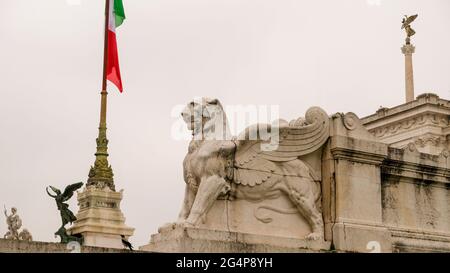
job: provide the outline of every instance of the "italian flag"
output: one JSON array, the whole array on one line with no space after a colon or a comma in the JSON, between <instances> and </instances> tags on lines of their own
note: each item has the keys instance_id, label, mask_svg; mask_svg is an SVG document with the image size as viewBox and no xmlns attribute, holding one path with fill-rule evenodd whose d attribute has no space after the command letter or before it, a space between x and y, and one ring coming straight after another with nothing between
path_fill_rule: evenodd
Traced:
<instances>
[{"instance_id":1,"label":"italian flag","mask_svg":"<svg viewBox=\"0 0 450 273\"><path fill-rule=\"evenodd\" d=\"M116 28L122 24L125 19L125 15L122 0L106 0L109 1L109 17L107 33L107 49L106 72L106 79L115 84L122 93L123 89L120 71L119 64L118 52L116 36Z\"/></svg>"}]
</instances>

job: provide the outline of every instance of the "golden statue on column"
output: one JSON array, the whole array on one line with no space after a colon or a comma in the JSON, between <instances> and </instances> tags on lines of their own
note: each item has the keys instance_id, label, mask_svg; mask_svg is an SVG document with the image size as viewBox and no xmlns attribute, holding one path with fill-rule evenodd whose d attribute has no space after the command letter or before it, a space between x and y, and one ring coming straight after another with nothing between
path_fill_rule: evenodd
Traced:
<instances>
[{"instance_id":1,"label":"golden statue on column","mask_svg":"<svg viewBox=\"0 0 450 273\"><path fill-rule=\"evenodd\" d=\"M416 32L412 29L410 25L418 16L418 14L410 16L404 15L404 17L402 21L402 29L405 29L407 36L406 40L406 44L409 45L410 43L410 37L414 35Z\"/></svg>"}]
</instances>

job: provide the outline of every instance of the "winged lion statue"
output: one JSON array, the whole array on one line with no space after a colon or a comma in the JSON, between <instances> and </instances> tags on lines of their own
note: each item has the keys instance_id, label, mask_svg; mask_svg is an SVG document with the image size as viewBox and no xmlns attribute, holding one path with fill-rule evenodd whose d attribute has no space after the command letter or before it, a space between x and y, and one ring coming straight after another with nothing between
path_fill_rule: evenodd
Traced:
<instances>
[{"instance_id":1,"label":"winged lion statue","mask_svg":"<svg viewBox=\"0 0 450 273\"><path fill-rule=\"evenodd\" d=\"M321 108L313 107L307 110L305 117L288 122L280 120L277 125L259 124L248 127L238 137L232 137L228 126L228 122L223 107L217 99L203 98L198 101L192 101L185 107L181 114L189 130L192 130L192 139L183 163L183 171L186 184L184 201L177 223L187 226L196 226L202 221L216 200L221 196L226 196L230 199L245 199L262 200L276 194L285 194L295 206L296 210L305 217L311 227L312 232L305 239L324 239L324 227L321 210L321 184L311 167L299 158L320 149L329 137L329 117Z\"/></svg>"}]
</instances>

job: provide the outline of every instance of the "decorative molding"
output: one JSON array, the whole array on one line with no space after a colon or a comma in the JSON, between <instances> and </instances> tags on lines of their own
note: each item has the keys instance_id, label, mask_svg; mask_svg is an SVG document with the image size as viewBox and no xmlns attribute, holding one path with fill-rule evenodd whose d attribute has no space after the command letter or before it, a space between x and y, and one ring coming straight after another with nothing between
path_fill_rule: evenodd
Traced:
<instances>
[{"instance_id":1,"label":"decorative molding","mask_svg":"<svg viewBox=\"0 0 450 273\"><path fill-rule=\"evenodd\" d=\"M401 49L403 54L408 55L410 55L414 53L415 51L415 47L413 45L409 44L408 45L404 45Z\"/></svg>"},{"instance_id":2,"label":"decorative molding","mask_svg":"<svg viewBox=\"0 0 450 273\"><path fill-rule=\"evenodd\" d=\"M356 122L360 119L355 115L357 114L352 113L348 113L344 115L342 120L344 125L346 129L351 130L353 130L357 128L358 124L358 122Z\"/></svg>"},{"instance_id":3,"label":"decorative molding","mask_svg":"<svg viewBox=\"0 0 450 273\"><path fill-rule=\"evenodd\" d=\"M440 156L444 157L446 160L450 155L450 151L446 148L441 152Z\"/></svg>"},{"instance_id":4,"label":"decorative molding","mask_svg":"<svg viewBox=\"0 0 450 273\"><path fill-rule=\"evenodd\" d=\"M100 200L96 200L93 202L88 201L80 202L79 207L80 205L80 209L85 209L93 207L100 208L109 208L113 209L118 208L118 203L116 202L111 202Z\"/></svg>"},{"instance_id":5,"label":"decorative molding","mask_svg":"<svg viewBox=\"0 0 450 273\"><path fill-rule=\"evenodd\" d=\"M406 147L404 148L410 151L411 152L418 152L418 150L416 146L413 142L409 142L411 143L408 143Z\"/></svg>"},{"instance_id":6,"label":"decorative molding","mask_svg":"<svg viewBox=\"0 0 450 273\"><path fill-rule=\"evenodd\" d=\"M383 161L386 157L385 155L370 153L343 148L332 148L331 150L332 156L333 154L334 159L342 160L346 160L359 163L366 164L377 165L381 165Z\"/></svg>"},{"instance_id":7,"label":"decorative molding","mask_svg":"<svg viewBox=\"0 0 450 273\"><path fill-rule=\"evenodd\" d=\"M413 143L418 147L424 148L424 147L428 146L441 147L445 145L446 143L446 138L442 136L439 136L430 134L426 134L426 135L421 136L414 139Z\"/></svg>"},{"instance_id":8,"label":"decorative molding","mask_svg":"<svg viewBox=\"0 0 450 273\"><path fill-rule=\"evenodd\" d=\"M432 125L442 127L446 127L450 125L448 119L445 115L433 114L425 114L401 121L400 122L392 123L377 127L369 130L374 136L380 138L384 138L402 133L403 132L411 130L420 127L418 126Z\"/></svg>"},{"instance_id":9,"label":"decorative molding","mask_svg":"<svg viewBox=\"0 0 450 273\"><path fill-rule=\"evenodd\" d=\"M416 184L426 181L434 181L431 185L433 187L445 188L449 186L450 173L446 163L446 157L450 153L445 149L440 155L436 155L421 153L414 149L415 145L412 143L403 149L389 148L389 152L388 157L381 166L381 173L384 177L383 182L387 183L394 177L401 177L403 182ZM392 181L398 181L396 178Z\"/></svg>"}]
</instances>

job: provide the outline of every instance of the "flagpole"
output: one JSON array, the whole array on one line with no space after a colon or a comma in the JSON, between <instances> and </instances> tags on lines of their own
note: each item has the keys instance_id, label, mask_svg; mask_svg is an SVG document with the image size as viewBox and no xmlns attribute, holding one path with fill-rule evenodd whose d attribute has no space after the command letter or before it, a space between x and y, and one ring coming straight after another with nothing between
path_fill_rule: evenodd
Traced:
<instances>
[{"instance_id":1,"label":"flagpole","mask_svg":"<svg viewBox=\"0 0 450 273\"><path fill-rule=\"evenodd\" d=\"M103 46L103 71L102 86L102 90L101 94L102 98L100 108L100 128L104 128L105 130L106 131L106 108L108 93L106 90L107 85L106 80L107 67L108 57L108 35L109 13L109 0L105 0L105 38Z\"/></svg>"},{"instance_id":2,"label":"flagpole","mask_svg":"<svg viewBox=\"0 0 450 273\"><path fill-rule=\"evenodd\" d=\"M109 13L109 6L110 2L109 0L105 0L105 14L104 35L104 49L103 68L102 89L101 113L100 120L100 124L102 124L102 122L106 124L106 115L107 87L107 67L108 45L108 35Z\"/></svg>"},{"instance_id":3,"label":"flagpole","mask_svg":"<svg viewBox=\"0 0 450 273\"><path fill-rule=\"evenodd\" d=\"M89 172L87 186L94 186L98 188L103 188L108 187L115 192L115 186L114 186L112 169L108 162L108 141L106 134L107 127L106 126L107 102L107 71L108 49L108 30L109 18L110 0L105 0L105 13L104 46L103 72L101 98L99 132L97 140L96 138L97 145L97 149L95 154L96 158L94 163Z\"/></svg>"}]
</instances>

